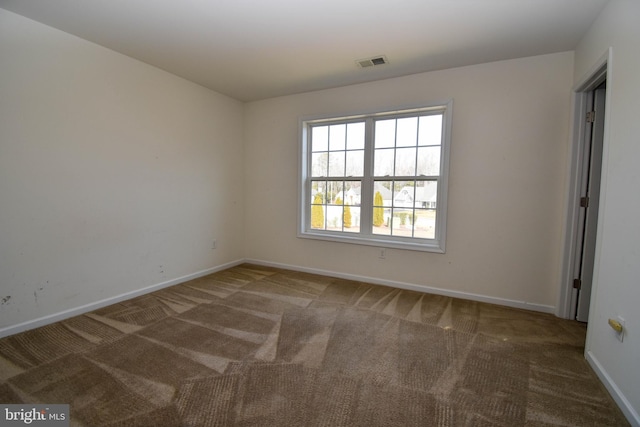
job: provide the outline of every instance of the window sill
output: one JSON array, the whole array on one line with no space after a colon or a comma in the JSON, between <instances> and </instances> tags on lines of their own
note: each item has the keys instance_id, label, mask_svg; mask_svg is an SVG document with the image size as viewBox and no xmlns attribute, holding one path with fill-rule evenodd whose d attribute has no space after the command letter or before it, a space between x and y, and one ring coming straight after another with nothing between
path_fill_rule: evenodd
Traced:
<instances>
[{"instance_id":1,"label":"window sill","mask_svg":"<svg viewBox=\"0 0 640 427\"><path fill-rule=\"evenodd\" d=\"M436 253L445 253L444 244L437 240L425 239L424 243L420 242L414 242L397 239L386 238L386 236L365 237L353 236L346 236L342 234L326 232L320 232L307 231L298 233L298 238L320 240L334 242L378 247L383 248L389 248Z\"/></svg>"}]
</instances>

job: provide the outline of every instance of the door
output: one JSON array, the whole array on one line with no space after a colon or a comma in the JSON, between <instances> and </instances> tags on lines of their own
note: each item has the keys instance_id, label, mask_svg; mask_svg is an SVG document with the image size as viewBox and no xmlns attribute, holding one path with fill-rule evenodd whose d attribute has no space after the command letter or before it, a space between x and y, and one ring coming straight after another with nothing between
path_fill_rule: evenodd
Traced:
<instances>
[{"instance_id":1,"label":"door","mask_svg":"<svg viewBox=\"0 0 640 427\"><path fill-rule=\"evenodd\" d=\"M588 94L588 111L586 119L585 144L585 156L583 160L580 206L581 207L579 224L580 228L577 238L577 244L580 249L576 253L578 258L575 263L576 268L574 286L578 290L577 301L576 320L583 322L588 321L594 267L601 175L603 149L606 85L606 81Z\"/></svg>"}]
</instances>

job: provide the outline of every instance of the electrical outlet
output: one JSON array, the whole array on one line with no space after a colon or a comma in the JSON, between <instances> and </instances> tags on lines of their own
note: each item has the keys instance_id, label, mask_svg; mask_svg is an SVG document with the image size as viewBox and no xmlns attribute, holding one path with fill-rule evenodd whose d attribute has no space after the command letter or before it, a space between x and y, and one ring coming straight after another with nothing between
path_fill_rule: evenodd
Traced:
<instances>
[{"instance_id":1,"label":"electrical outlet","mask_svg":"<svg viewBox=\"0 0 640 427\"><path fill-rule=\"evenodd\" d=\"M385 259L386 255L385 254L386 251L385 248L380 248L379 259Z\"/></svg>"},{"instance_id":2,"label":"electrical outlet","mask_svg":"<svg viewBox=\"0 0 640 427\"><path fill-rule=\"evenodd\" d=\"M217 241L215 238L212 242L211 250L212 249L216 249L217 245Z\"/></svg>"}]
</instances>

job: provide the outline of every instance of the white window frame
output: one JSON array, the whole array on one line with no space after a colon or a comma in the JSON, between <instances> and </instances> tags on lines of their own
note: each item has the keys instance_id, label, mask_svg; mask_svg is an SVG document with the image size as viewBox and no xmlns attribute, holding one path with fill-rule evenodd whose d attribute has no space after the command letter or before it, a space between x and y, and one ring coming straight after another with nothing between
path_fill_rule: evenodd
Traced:
<instances>
[{"instance_id":1,"label":"white window frame","mask_svg":"<svg viewBox=\"0 0 640 427\"><path fill-rule=\"evenodd\" d=\"M299 169L298 192L299 196L297 230L297 237L303 238L364 245L386 248L393 248L440 253L445 253L446 241L449 158L450 154L453 100L437 103L415 107L399 108L335 115L323 115L300 117L299 122ZM352 121L358 119L375 119L425 113L441 111L443 116L440 161L440 173L437 180L437 199L435 233L434 239L414 238L373 234L368 223L362 223L359 233L311 229L311 165L310 130L313 125L332 122ZM363 191L371 200L363 198L360 207L362 213L366 210L373 211L373 198L371 194L373 187L373 168L365 166L365 174L363 180ZM365 162L373 162L373 139L372 132L370 128L366 134ZM372 186L368 192L364 187L368 185ZM369 214L363 214L364 218L370 218ZM369 171L369 176L365 175Z\"/></svg>"}]
</instances>

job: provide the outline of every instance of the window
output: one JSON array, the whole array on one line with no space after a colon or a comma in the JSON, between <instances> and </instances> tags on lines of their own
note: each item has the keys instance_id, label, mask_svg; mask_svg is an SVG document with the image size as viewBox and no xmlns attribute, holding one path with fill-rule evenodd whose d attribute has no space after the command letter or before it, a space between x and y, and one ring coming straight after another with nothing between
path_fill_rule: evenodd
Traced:
<instances>
[{"instance_id":1,"label":"window","mask_svg":"<svg viewBox=\"0 0 640 427\"><path fill-rule=\"evenodd\" d=\"M299 237L437 252L445 252L445 238L448 160L452 102L442 105L398 111L332 118L322 117L301 120L301 144Z\"/></svg>"}]
</instances>

